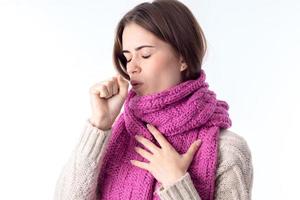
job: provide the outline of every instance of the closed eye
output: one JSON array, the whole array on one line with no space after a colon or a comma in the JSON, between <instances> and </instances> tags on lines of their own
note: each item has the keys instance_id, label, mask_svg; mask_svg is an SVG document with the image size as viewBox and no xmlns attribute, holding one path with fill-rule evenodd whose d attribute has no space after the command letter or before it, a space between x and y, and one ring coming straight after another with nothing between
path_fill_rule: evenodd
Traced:
<instances>
[{"instance_id":1,"label":"closed eye","mask_svg":"<svg viewBox=\"0 0 300 200\"><path fill-rule=\"evenodd\" d=\"M150 57L152 55L147 55L149 56L141 56L146 59Z\"/></svg>"},{"instance_id":2,"label":"closed eye","mask_svg":"<svg viewBox=\"0 0 300 200\"><path fill-rule=\"evenodd\" d=\"M149 56L141 56L145 59L146 59L150 57L152 55L147 55ZM132 60L131 59L126 62L128 63Z\"/></svg>"}]
</instances>

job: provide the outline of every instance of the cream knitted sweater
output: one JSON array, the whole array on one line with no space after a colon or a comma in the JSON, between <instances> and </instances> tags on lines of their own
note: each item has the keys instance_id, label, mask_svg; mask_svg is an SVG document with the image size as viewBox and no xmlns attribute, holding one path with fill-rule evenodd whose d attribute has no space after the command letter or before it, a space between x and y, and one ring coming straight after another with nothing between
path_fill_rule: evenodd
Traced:
<instances>
[{"instance_id":1,"label":"cream knitted sweater","mask_svg":"<svg viewBox=\"0 0 300 200\"><path fill-rule=\"evenodd\" d=\"M103 131L95 127L87 120L78 143L74 149L68 161L64 166L56 184L54 195L54 200L98 200L96 196L97 184L97 180L101 166L102 159L111 130ZM251 153L246 141L239 135L226 129L221 131L218 149L218 162L216 182L215 200L250 200L253 180L253 171ZM202 200L199 195L188 172L176 182L167 188L160 187L155 191L162 200Z\"/></svg>"}]
</instances>

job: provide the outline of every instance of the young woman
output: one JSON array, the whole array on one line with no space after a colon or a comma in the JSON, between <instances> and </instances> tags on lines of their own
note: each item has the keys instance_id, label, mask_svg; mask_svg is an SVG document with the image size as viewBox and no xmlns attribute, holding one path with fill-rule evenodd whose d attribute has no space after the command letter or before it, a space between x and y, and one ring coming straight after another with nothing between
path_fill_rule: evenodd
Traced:
<instances>
[{"instance_id":1,"label":"young woman","mask_svg":"<svg viewBox=\"0 0 300 200\"><path fill-rule=\"evenodd\" d=\"M216 99L216 94L208 89L208 85L205 81L205 73L202 67L202 61L206 51L206 41L201 28L189 9L183 4L174 0L157 0L150 3L141 3L127 13L117 25L113 55L114 61L118 74L110 79L93 85L90 89L92 115L87 121L80 140L73 152L71 158L66 164L58 180L55 193L55 199L82 200L108 200L123 199L141 200L148 199L183 200L242 199L247 200L251 199L251 194L253 174L251 154L247 143L242 137L227 129L232 125L228 113L229 106L226 102ZM132 87L128 92L129 82ZM125 109L121 112L123 104Z\"/></svg>"}]
</instances>

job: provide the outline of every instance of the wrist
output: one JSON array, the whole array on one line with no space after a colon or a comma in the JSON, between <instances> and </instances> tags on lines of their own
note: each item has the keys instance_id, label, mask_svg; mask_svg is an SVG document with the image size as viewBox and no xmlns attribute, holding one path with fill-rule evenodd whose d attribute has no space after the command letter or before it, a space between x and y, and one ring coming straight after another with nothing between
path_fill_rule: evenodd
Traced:
<instances>
[{"instance_id":1,"label":"wrist","mask_svg":"<svg viewBox=\"0 0 300 200\"><path fill-rule=\"evenodd\" d=\"M98 128L99 128L99 124L95 121L98 121L96 120L95 119L91 117L91 118L88 119L89 123Z\"/></svg>"},{"instance_id":2,"label":"wrist","mask_svg":"<svg viewBox=\"0 0 300 200\"><path fill-rule=\"evenodd\" d=\"M179 172L175 174L170 178L166 181L161 183L163 188L166 188L174 184L180 180L186 173L187 172Z\"/></svg>"},{"instance_id":3,"label":"wrist","mask_svg":"<svg viewBox=\"0 0 300 200\"><path fill-rule=\"evenodd\" d=\"M109 126L104 126L99 123L100 120L97 120L92 117L88 119L89 123L93 126L101 130L105 131L111 129L111 127Z\"/></svg>"}]
</instances>

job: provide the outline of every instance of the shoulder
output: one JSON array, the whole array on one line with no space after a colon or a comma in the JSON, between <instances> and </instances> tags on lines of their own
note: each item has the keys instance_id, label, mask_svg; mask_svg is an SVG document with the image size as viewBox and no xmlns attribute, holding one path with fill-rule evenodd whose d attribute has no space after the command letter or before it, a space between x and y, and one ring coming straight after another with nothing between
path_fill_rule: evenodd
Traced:
<instances>
[{"instance_id":1,"label":"shoulder","mask_svg":"<svg viewBox=\"0 0 300 200\"><path fill-rule=\"evenodd\" d=\"M243 137L232 131L227 129L223 129L220 133L218 149L218 159L216 177L216 188L215 199L221 200L222 199L251 199L251 193L253 182L253 171L251 153L250 149L247 142Z\"/></svg>"},{"instance_id":2,"label":"shoulder","mask_svg":"<svg viewBox=\"0 0 300 200\"><path fill-rule=\"evenodd\" d=\"M219 142L218 149L218 167L217 174L220 175L230 168L235 167L240 168L243 172L252 171L252 160L251 151L249 147L248 142L240 135L230 130L226 129L222 129L220 132Z\"/></svg>"},{"instance_id":3,"label":"shoulder","mask_svg":"<svg viewBox=\"0 0 300 200\"><path fill-rule=\"evenodd\" d=\"M224 157L225 156L229 156L226 154L238 156L246 156L245 159L250 159L251 155L250 149L248 143L245 139L245 138L232 131L227 129L224 129L220 131L219 141L219 145L218 146L220 158Z\"/></svg>"}]
</instances>

